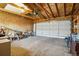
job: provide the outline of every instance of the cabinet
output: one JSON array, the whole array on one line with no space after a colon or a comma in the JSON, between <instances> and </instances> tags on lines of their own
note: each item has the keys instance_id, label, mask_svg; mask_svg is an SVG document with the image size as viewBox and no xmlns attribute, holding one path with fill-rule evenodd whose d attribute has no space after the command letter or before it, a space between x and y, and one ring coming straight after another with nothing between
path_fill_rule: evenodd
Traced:
<instances>
[{"instance_id":1,"label":"cabinet","mask_svg":"<svg viewBox=\"0 0 79 59\"><path fill-rule=\"evenodd\" d=\"M0 39L0 56L10 56L10 41L7 39Z\"/></svg>"}]
</instances>

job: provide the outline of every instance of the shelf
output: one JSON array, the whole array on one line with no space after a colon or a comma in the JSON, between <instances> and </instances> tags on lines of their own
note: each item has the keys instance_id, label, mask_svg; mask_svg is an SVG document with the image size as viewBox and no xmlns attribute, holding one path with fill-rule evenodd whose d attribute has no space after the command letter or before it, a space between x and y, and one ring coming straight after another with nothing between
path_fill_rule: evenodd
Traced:
<instances>
[{"instance_id":1,"label":"shelf","mask_svg":"<svg viewBox=\"0 0 79 59\"><path fill-rule=\"evenodd\" d=\"M0 43L10 42L10 40L6 39L0 39Z\"/></svg>"}]
</instances>

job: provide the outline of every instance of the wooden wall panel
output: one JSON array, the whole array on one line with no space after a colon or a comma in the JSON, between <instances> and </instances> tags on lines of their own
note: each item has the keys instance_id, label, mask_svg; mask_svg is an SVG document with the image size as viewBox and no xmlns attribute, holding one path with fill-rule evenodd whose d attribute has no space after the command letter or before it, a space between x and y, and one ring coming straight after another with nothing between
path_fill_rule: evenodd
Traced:
<instances>
[{"instance_id":1,"label":"wooden wall panel","mask_svg":"<svg viewBox=\"0 0 79 59\"><path fill-rule=\"evenodd\" d=\"M52 20L59 20L57 21L66 20L71 20L71 16L68 16L64 17L59 17L46 19L36 19L35 18L34 23L43 22L49 21Z\"/></svg>"},{"instance_id":2,"label":"wooden wall panel","mask_svg":"<svg viewBox=\"0 0 79 59\"><path fill-rule=\"evenodd\" d=\"M1 11L0 12L0 26L3 26L14 30L21 31L25 31L23 32L30 31L32 30L32 20L26 18L13 14Z\"/></svg>"},{"instance_id":3,"label":"wooden wall panel","mask_svg":"<svg viewBox=\"0 0 79 59\"><path fill-rule=\"evenodd\" d=\"M77 33L79 33L79 15L77 16L78 15L74 16L73 22L74 26L73 31Z\"/></svg>"}]
</instances>

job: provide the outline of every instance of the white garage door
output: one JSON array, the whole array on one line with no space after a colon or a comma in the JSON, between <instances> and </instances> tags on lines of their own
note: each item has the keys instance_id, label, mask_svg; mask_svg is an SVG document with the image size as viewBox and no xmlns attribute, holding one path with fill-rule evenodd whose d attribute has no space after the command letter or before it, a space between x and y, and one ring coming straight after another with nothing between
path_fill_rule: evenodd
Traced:
<instances>
[{"instance_id":1,"label":"white garage door","mask_svg":"<svg viewBox=\"0 0 79 59\"><path fill-rule=\"evenodd\" d=\"M53 21L47 22L37 23L36 26L36 30L33 31L36 31L36 35L38 36L42 36L53 37L64 37L70 35L71 31L71 26L69 25L71 25L70 21L66 20L64 21Z\"/></svg>"},{"instance_id":2,"label":"white garage door","mask_svg":"<svg viewBox=\"0 0 79 59\"><path fill-rule=\"evenodd\" d=\"M58 35L58 22L56 21L52 21L48 24L50 24L49 28L50 30L49 31L50 35L48 36L53 37L57 37Z\"/></svg>"},{"instance_id":3,"label":"white garage door","mask_svg":"<svg viewBox=\"0 0 79 59\"><path fill-rule=\"evenodd\" d=\"M36 35L41 36L49 36L49 23L47 22L43 22L45 23L37 23L36 26Z\"/></svg>"}]
</instances>

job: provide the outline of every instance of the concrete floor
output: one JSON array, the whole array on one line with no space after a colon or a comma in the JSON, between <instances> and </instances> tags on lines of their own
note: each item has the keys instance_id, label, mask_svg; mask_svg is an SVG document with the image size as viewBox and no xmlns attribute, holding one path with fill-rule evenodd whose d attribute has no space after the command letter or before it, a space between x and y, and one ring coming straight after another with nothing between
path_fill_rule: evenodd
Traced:
<instances>
[{"instance_id":1,"label":"concrete floor","mask_svg":"<svg viewBox=\"0 0 79 59\"><path fill-rule=\"evenodd\" d=\"M32 51L32 55L37 56L68 56L72 55L67 52L69 52L67 47L66 46L66 42L65 44L64 39L57 38L53 38L45 37L35 36L37 37L31 37L17 41L13 41L11 45L14 46L18 47L22 47L26 49L28 49Z\"/></svg>"}]
</instances>

